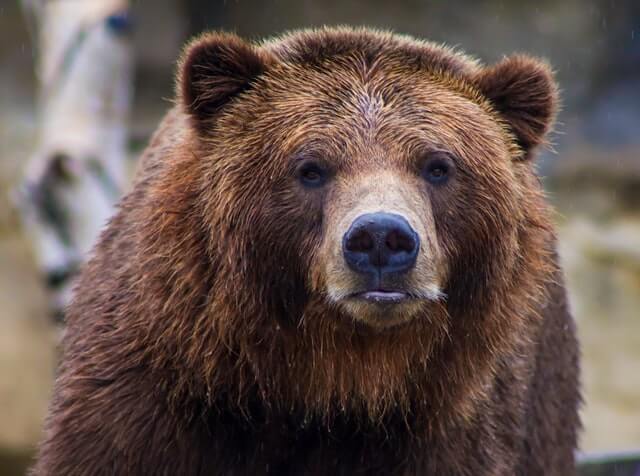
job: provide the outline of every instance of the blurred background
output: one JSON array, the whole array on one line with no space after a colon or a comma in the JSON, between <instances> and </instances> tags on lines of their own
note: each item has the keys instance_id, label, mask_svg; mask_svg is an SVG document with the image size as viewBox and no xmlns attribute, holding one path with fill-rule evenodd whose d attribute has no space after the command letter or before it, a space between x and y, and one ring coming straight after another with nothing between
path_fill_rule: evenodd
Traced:
<instances>
[{"instance_id":1,"label":"blurred background","mask_svg":"<svg viewBox=\"0 0 640 476\"><path fill-rule=\"evenodd\" d=\"M256 40L294 28L341 24L374 26L454 45L488 63L518 50L549 58L562 88L563 106L550 148L540 152L539 170L552 203L556 206L561 253L582 345L584 394L582 451L592 453L640 449L640 0L534 0L528 1L456 0L337 1L289 0L0 0L0 475L20 474L38 439L54 374L62 318L60 310L68 300L69 282L118 196L126 190L137 158L165 111L172 105L174 64L186 39L206 29L227 29Z\"/></svg>"}]
</instances>

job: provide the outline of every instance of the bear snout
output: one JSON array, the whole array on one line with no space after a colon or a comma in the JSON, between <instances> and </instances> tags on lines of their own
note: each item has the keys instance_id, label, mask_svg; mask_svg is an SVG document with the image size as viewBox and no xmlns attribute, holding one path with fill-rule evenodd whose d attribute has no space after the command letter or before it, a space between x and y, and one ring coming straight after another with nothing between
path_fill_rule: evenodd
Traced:
<instances>
[{"instance_id":1,"label":"bear snout","mask_svg":"<svg viewBox=\"0 0 640 476\"><path fill-rule=\"evenodd\" d=\"M363 214L355 219L343 237L343 255L347 264L353 271L381 278L386 275L406 273L414 267L420 246L419 236L403 216L390 213L379 212Z\"/></svg>"}]
</instances>

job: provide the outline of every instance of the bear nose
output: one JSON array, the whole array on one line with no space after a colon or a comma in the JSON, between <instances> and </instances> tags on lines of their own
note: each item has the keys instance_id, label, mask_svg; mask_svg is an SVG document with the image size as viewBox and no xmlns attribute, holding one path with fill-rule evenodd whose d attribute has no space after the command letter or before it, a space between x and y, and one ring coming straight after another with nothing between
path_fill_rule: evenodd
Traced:
<instances>
[{"instance_id":1,"label":"bear nose","mask_svg":"<svg viewBox=\"0 0 640 476\"><path fill-rule=\"evenodd\" d=\"M343 238L343 253L348 266L355 271L362 273L397 273L406 272L414 266L419 248L419 237L404 217L396 214L378 212L362 215L354 220Z\"/></svg>"}]
</instances>

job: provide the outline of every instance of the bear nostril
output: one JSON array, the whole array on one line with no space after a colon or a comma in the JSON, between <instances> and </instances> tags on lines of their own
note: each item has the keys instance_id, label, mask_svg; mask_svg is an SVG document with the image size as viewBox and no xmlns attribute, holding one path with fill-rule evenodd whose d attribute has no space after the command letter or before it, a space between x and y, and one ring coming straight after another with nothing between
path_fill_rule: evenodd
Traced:
<instances>
[{"instance_id":1,"label":"bear nostril","mask_svg":"<svg viewBox=\"0 0 640 476\"><path fill-rule=\"evenodd\" d=\"M415 241L412 236L397 229L393 229L386 237L385 244L390 251L395 252L405 251L406 252L412 252L415 247Z\"/></svg>"},{"instance_id":2,"label":"bear nostril","mask_svg":"<svg viewBox=\"0 0 640 476\"><path fill-rule=\"evenodd\" d=\"M366 252L372 250L374 246L374 242L373 238L369 232L365 229L360 229L350 235L345 244L346 251L357 252Z\"/></svg>"}]
</instances>

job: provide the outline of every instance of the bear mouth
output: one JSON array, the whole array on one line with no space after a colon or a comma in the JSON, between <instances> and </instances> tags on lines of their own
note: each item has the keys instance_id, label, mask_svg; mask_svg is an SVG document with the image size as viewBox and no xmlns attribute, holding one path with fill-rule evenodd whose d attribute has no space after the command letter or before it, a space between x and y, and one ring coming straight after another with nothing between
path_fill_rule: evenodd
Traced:
<instances>
[{"instance_id":1,"label":"bear mouth","mask_svg":"<svg viewBox=\"0 0 640 476\"><path fill-rule=\"evenodd\" d=\"M355 293L349 296L350 298L360 300L379 305L387 305L398 304L413 299L413 296L409 293L404 291L375 289L377 290L371 290Z\"/></svg>"}]
</instances>

